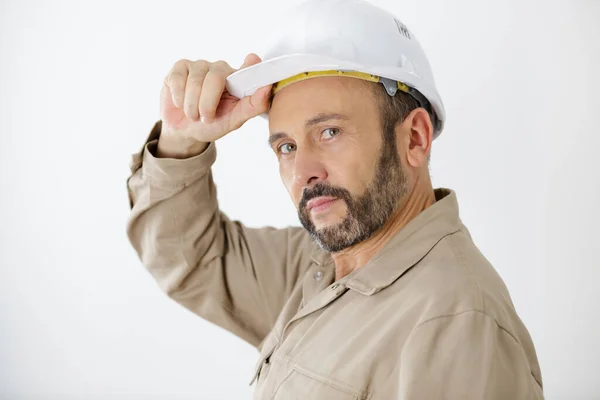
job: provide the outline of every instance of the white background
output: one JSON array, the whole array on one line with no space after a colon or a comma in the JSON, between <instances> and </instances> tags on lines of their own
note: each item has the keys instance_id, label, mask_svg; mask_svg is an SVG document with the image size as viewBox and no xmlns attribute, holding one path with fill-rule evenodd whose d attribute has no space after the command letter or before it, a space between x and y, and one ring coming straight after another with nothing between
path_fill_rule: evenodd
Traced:
<instances>
[{"instance_id":1,"label":"white background","mask_svg":"<svg viewBox=\"0 0 600 400\"><path fill-rule=\"evenodd\" d=\"M138 150L158 115L158 98L163 77L178 58L226 60L238 68L247 52L262 52L263 39L271 34L270 24L291 1L272 0L200 1L1 1L0 5L0 399L250 399L250 381L257 352L241 340L193 315L164 296L138 261L124 234L128 208L125 182L130 154ZM600 265L598 197L600 193L599 140L600 2L591 0L512 1L375 0L401 18L416 34L428 54L449 116L443 136L434 142L431 169L434 185L456 189L463 219L477 243L507 283L519 313L531 332L540 357L547 399L600 399ZM276 161L266 144L268 132L265 121L254 120L218 143L219 155L214 171L222 207L230 216L253 226L298 224L293 206L279 180Z\"/></svg>"}]
</instances>

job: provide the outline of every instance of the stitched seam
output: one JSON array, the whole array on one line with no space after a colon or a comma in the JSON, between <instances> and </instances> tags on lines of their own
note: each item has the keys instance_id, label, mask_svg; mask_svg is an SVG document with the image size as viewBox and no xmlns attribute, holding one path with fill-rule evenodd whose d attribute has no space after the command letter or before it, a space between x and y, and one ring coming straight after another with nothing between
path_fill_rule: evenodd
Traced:
<instances>
[{"instance_id":1,"label":"stitched seam","mask_svg":"<svg viewBox=\"0 0 600 400\"><path fill-rule=\"evenodd\" d=\"M274 391L273 390L273 395L271 396L271 400L273 400L277 394L280 388L283 384L283 383L287 381L293 372L295 370L292 370L294 369L290 370L276 387Z\"/></svg>"},{"instance_id":2,"label":"stitched seam","mask_svg":"<svg viewBox=\"0 0 600 400\"><path fill-rule=\"evenodd\" d=\"M454 234L461 231L459 230L452 234L448 236L448 240L450 248L452 249L456 259L461 265L465 271L468 275L471 281L475 283L478 289L481 310L486 310L482 293L483 291L478 280L474 277L471 270L468 266L464 257L464 255L455 242L456 238Z\"/></svg>"},{"instance_id":3,"label":"stitched seam","mask_svg":"<svg viewBox=\"0 0 600 400\"><path fill-rule=\"evenodd\" d=\"M466 310L452 314L442 315L431 318L419 324L411 330L409 336L420 327L428 323L438 319L451 317L458 316L463 314L472 312L481 314L488 318L492 319L500 330L505 333L513 339L524 352L522 344L514 334L500 324L497 319L480 310L468 309L470 310ZM532 370L530 373L536 383L541 387L544 387L537 379L534 375Z\"/></svg>"},{"instance_id":4,"label":"stitched seam","mask_svg":"<svg viewBox=\"0 0 600 400\"><path fill-rule=\"evenodd\" d=\"M422 322L412 329L410 335L419 328L426 324L435 320L445 318L449 318L462 315L468 313L478 313L483 315L488 318L492 319L494 321L498 328L505 332L511 337L522 347L520 341L507 329L500 324L497 319L491 316L485 312L481 310L472 309L468 309L462 311L450 314L446 314L432 317Z\"/></svg>"},{"instance_id":5,"label":"stitched seam","mask_svg":"<svg viewBox=\"0 0 600 400\"><path fill-rule=\"evenodd\" d=\"M345 393L354 396L356 396L360 399L365 399L365 394L361 391L352 387L334 382L323 376L307 368L302 366L297 362L292 359L288 356L279 356L275 355L274 357L285 363L294 370L312 379L314 379L324 384L332 387Z\"/></svg>"}]
</instances>

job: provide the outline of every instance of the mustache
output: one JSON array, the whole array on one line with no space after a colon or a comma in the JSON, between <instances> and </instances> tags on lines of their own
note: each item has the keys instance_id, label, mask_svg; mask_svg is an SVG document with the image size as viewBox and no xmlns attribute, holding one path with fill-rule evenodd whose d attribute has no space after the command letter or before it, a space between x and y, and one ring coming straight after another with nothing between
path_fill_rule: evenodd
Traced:
<instances>
[{"instance_id":1,"label":"mustache","mask_svg":"<svg viewBox=\"0 0 600 400\"><path fill-rule=\"evenodd\" d=\"M352 198L350 192L347 190L339 187L335 187L327 184L321 183L317 183L313 188L307 189L303 191L301 199L298 206L299 210L305 210L308 202L314 198L323 196L334 197L344 200L348 205L352 202Z\"/></svg>"}]
</instances>

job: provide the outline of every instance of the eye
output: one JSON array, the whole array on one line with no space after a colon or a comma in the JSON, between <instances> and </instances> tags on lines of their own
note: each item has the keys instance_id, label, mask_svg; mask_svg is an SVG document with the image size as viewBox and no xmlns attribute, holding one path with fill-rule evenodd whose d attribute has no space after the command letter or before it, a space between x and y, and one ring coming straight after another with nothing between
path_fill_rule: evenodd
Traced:
<instances>
[{"instance_id":1,"label":"eye","mask_svg":"<svg viewBox=\"0 0 600 400\"><path fill-rule=\"evenodd\" d=\"M288 154L295 150L296 148L296 146L294 144L290 143L285 143L281 145L277 147L277 149L280 154Z\"/></svg>"},{"instance_id":2,"label":"eye","mask_svg":"<svg viewBox=\"0 0 600 400\"><path fill-rule=\"evenodd\" d=\"M337 128L328 128L322 131L322 135L324 139L330 139L335 136L337 136L340 132L341 131Z\"/></svg>"}]
</instances>

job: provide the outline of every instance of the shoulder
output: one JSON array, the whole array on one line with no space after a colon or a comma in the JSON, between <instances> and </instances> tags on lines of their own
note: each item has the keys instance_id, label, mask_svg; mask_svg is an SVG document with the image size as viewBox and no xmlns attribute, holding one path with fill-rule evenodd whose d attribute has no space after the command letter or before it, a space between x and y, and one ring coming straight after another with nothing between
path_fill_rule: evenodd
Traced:
<instances>
[{"instance_id":1,"label":"shoulder","mask_svg":"<svg viewBox=\"0 0 600 400\"><path fill-rule=\"evenodd\" d=\"M421 316L421 322L430 319L458 315L468 312L477 312L494 319L499 325L510 332L518 330L519 320L508 290L503 280L493 266L472 241L468 230L463 226L460 230L448 235L438 242L434 248L417 264L412 272L412 284L418 287L426 305Z\"/></svg>"}]
</instances>

